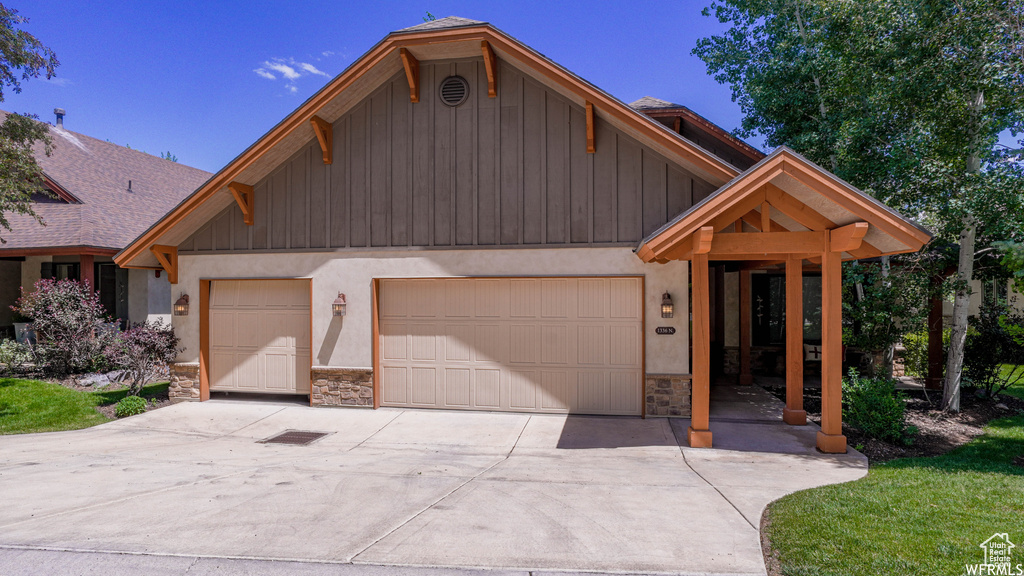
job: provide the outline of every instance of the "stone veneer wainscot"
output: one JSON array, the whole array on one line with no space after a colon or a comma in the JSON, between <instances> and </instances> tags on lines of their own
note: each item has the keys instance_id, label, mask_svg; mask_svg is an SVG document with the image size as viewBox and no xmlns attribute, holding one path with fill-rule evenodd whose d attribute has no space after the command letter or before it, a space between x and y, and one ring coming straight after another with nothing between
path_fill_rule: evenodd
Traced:
<instances>
[{"instance_id":1,"label":"stone veneer wainscot","mask_svg":"<svg viewBox=\"0 0 1024 576\"><path fill-rule=\"evenodd\" d=\"M200 401L199 367L199 363L174 363L169 366L170 382L168 393L169 398L172 403L188 401Z\"/></svg>"},{"instance_id":2,"label":"stone veneer wainscot","mask_svg":"<svg viewBox=\"0 0 1024 576\"><path fill-rule=\"evenodd\" d=\"M354 406L373 407L373 382L371 369L315 366L311 370L312 393L311 400L311 406Z\"/></svg>"},{"instance_id":3,"label":"stone veneer wainscot","mask_svg":"<svg viewBox=\"0 0 1024 576\"><path fill-rule=\"evenodd\" d=\"M655 416L678 417L691 417L691 375L655 374L647 374L645 380L646 415L650 417Z\"/></svg>"}]
</instances>

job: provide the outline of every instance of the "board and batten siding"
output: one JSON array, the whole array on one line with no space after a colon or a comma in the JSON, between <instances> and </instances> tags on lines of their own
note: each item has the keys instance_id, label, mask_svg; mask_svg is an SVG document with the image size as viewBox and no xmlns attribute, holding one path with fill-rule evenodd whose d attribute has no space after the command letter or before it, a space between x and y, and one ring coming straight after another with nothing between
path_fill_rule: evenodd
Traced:
<instances>
[{"instance_id":1,"label":"board and batten siding","mask_svg":"<svg viewBox=\"0 0 1024 576\"><path fill-rule=\"evenodd\" d=\"M245 226L238 206L228 207L179 246L181 253L308 250L371 247L430 247L635 245L639 240L714 191L714 187L599 119L595 121L597 153L587 155L585 110L503 62L499 65L498 98L488 98L486 74L482 59L420 63L420 103L411 103L404 72L396 75L334 123L333 163L325 166L315 139L255 185L255 225ZM441 80L456 73L470 82L469 100L455 109L442 104L436 91Z\"/></svg>"}]
</instances>

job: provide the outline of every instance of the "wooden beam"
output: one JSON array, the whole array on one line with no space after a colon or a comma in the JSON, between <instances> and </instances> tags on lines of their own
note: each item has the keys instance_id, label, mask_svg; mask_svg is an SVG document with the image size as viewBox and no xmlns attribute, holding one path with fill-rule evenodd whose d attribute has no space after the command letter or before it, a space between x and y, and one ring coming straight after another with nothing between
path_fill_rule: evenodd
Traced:
<instances>
[{"instance_id":1,"label":"wooden beam","mask_svg":"<svg viewBox=\"0 0 1024 576\"><path fill-rule=\"evenodd\" d=\"M254 223L254 190L253 186L248 185L237 182L230 182L227 187L232 194L243 215L243 220L246 225L252 226Z\"/></svg>"},{"instance_id":2,"label":"wooden beam","mask_svg":"<svg viewBox=\"0 0 1024 576\"><path fill-rule=\"evenodd\" d=\"M737 255L747 255L798 254L819 253L824 249L826 232L806 231L802 232L762 232L738 234L716 234L708 252L711 259L732 259ZM762 257L750 259L774 259Z\"/></svg>"},{"instance_id":3,"label":"wooden beam","mask_svg":"<svg viewBox=\"0 0 1024 576\"><path fill-rule=\"evenodd\" d=\"M783 419L788 425L806 425L806 412L803 407L803 363L804 359L803 346L803 310L802 277L802 259L792 258L786 261L785 277L786 287L786 318L785 322L786 350L786 405L783 412Z\"/></svg>"},{"instance_id":4,"label":"wooden beam","mask_svg":"<svg viewBox=\"0 0 1024 576\"><path fill-rule=\"evenodd\" d=\"M332 147L333 149L333 125L318 116L311 117L311 124L315 133L323 154L323 162L326 166L332 164L333 158Z\"/></svg>"},{"instance_id":5,"label":"wooden beam","mask_svg":"<svg viewBox=\"0 0 1024 576\"><path fill-rule=\"evenodd\" d=\"M495 54L487 40L481 40L481 48L485 66L488 84L488 94L489 98L495 98L497 95L497 66Z\"/></svg>"},{"instance_id":6,"label":"wooden beam","mask_svg":"<svg viewBox=\"0 0 1024 576\"><path fill-rule=\"evenodd\" d=\"M697 252L693 255L692 266L692 316L692 349L693 353L691 389L691 424L687 431L687 437L690 447L712 447L712 434L709 428L710 394L710 315L709 268L707 252ZM694 246L704 243L705 227L694 234Z\"/></svg>"},{"instance_id":7,"label":"wooden beam","mask_svg":"<svg viewBox=\"0 0 1024 576\"><path fill-rule=\"evenodd\" d=\"M410 101L413 103L419 103L419 61L404 47L400 49L400 55L403 65L410 90Z\"/></svg>"},{"instance_id":8,"label":"wooden beam","mask_svg":"<svg viewBox=\"0 0 1024 576\"><path fill-rule=\"evenodd\" d=\"M751 211L756 209L764 202L765 196L762 190L758 190L734 203L711 220L710 225L713 226L716 232L720 232L733 225L735 221Z\"/></svg>"},{"instance_id":9,"label":"wooden beam","mask_svg":"<svg viewBox=\"0 0 1024 576\"><path fill-rule=\"evenodd\" d=\"M769 182L765 191L766 199L777 209L791 218L801 225L811 230L824 230L837 228L837 224L817 212L802 202L791 196ZM881 251L868 243L862 241L862 245L849 253L856 258L868 258L881 255Z\"/></svg>"},{"instance_id":10,"label":"wooden beam","mask_svg":"<svg viewBox=\"0 0 1024 576\"><path fill-rule=\"evenodd\" d=\"M714 228L710 226L704 226L695 232L693 238L693 248L694 254L708 254L712 249L712 240L714 236Z\"/></svg>"},{"instance_id":11,"label":"wooden beam","mask_svg":"<svg viewBox=\"0 0 1024 576\"><path fill-rule=\"evenodd\" d=\"M199 322L200 326L199 335L199 369L200 401L207 401L210 397L210 308L211 280L200 280L199 307Z\"/></svg>"},{"instance_id":12,"label":"wooden beam","mask_svg":"<svg viewBox=\"0 0 1024 576\"><path fill-rule=\"evenodd\" d=\"M788 230L786 229L776 222L772 221L770 223L770 229L766 230L762 229L763 223L760 214L755 211L751 211L741 217L741 221L745 222L760 232L784 232Z\"/></svg>"},{"instance_id":13,"label":"wooden beam","mask_svg":"<svg viewBox=\"0 0 1024 576\"><path fill-rule=\"evenodd\" d=\"M738 220L737 220L735 224L735 232L738 233L742 233L743 231L743 220L742 218Z\"/></svg>"},{"instance_id":14,"label":"wooden beam","mask_svg":"<svg viewBox=\"0 0 1024 576\"><path fill-rule=\"evenodd\" d=\"M80 280L87 283L91 290L97 290L98 288L95 281L95 263L94 256L90 254L80 254ZM113 313L113 311L109 311L108 312Z\"/></svg>"},{"instance_id":15,"label":"wooden beam","mask_svg":"<svg viewBox=\"0 0 1024 576\"><path fill-rule=\"evenodd\" d=\"M760 213L761 226L760 227L761 231L765 232L770 231L771 226L770 209L770 204L766 201L762 203Z\"/></svg>"},{"instance_id":16,"label":"wooden beam","mask_svg":"<svg viewBox=\"0 0 1024 576\"><path fill-rule=\"evenodd\" d=\"M150 250L154 255L166 273L170 284L177 284L178 280L178 252L176 246L160 245L154 245L150 246Z\"/></svg>"},{"instance_id":17,"label":"wooden beam","mask_svg":"<svg viewBox=\"0 0 1024 576\"><path fill-rule=\"evenodd\" d=\"M678 134L682 134L682 116L675 116L673 126L674 131Z\"/></svg>"},{"instance_id":18,"label":"wooden beam","mask_svg":"<svg viewBox=\"0 0 1024 576\"><path fill-rule=\"evenodd\" d=\"M860 247L869 228L868 222L857 222L829 231L830 249L836 252L847 252L855 250Z\"/></svg>"},{"instance_id":19,"label":"wooden beam","mask_svg":"<svg viewBox=\"0 0 1024 576\"><path fill-rule=\"evenodd\" d=\"M751 370L751 358L750 354L751 336L751 275L749 270L740 270L739 275L739 340L740 370L738 384L746 386L752 385L753 381Z\"/></svg>"},{"instance_id":20,"label":"wooden beam","mask_svg":"<svg viewBox=\"0 0 1024 576\"><path fill-rule=\"evenodd\" d=\"M596 153L594 114L593 104L589 101L585 103L586 117L586 151L591 154Z\"/></svg>"},{"instance_id":21,"label":"wooden beam","mask_svg":"<svg viewBox=\"0 0 1024 576\"><path fill-rule=\"evenodd\" d=\"M841 388L842 370L842 276L841 253L829 249L822 252L822 284L821 317L822 351L822 376L821 429L817 434L817 446L823 453L846 453L846 439L842 432L842 392Z\"/></svg>"}]
</instances>

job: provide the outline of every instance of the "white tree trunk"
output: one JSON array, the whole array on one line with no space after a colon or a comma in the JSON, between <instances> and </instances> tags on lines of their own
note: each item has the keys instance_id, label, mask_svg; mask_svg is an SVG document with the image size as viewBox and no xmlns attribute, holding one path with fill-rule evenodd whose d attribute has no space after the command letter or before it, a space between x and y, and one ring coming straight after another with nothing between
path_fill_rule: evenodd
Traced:
<instances>
[{"instance_id":1,"label":"white tree trunk","mask_svg":"<svg viewBox=\"0 0 1024 576\"><path fill-rule=\"evenodd\" d=\"M968 325L968 321L975 248L976 224L973 220L967 220L960 235L957 280L957 288L955 294L949 352L947 362L942 405L943 411L960 412L960 393L965 341Z\"/></svg>"}]
</instances>

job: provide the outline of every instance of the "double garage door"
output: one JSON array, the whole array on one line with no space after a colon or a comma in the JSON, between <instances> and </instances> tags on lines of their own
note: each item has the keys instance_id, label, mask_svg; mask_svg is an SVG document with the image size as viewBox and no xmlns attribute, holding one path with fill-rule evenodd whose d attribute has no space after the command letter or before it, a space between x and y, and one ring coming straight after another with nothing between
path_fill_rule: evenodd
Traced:
<instances>
[{"instance_id":1,"label":"double garage door","mask_svg":"<svg viewBox=\"0 0 1024 576\"><path fill-rule=\"evenodd\" d=\"M381 280L380 323L381 404L385 406L530 412L640 415L642 395L642 287L640 278L504 278Z\"/></svg>"},{"instance_id":2,"label":"double garage door","mask_svg":"<svg viewBox=\"0 0 1024 576\"><path fill-rule=\"evenodd\" d=\"M217 280L211 282L210 309L210 390L220 391L284 394L310 394L310 280Z\"/></svg>"}]
</instances>

